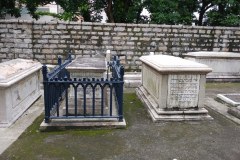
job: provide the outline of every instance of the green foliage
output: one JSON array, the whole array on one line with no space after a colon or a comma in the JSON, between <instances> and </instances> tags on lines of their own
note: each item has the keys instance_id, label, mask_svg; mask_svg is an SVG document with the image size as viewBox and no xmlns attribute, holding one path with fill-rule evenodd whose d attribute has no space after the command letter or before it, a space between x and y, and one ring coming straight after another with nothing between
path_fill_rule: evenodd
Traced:
<instances>
[{"instance_id":1,"label":"green foliage","mask_svg":"<svg viewBox=\"0 0 240 160\"><path fill-rule=\"evenodd\" d=\"M174 25L177 24L191 24L192 22L193 17L193 13L196 9L196 0L189 1L177 0L173 0L169 1L165 0L147 0L147 8L151 14L151 23L166 24Z\"/></svg>"},{"instance_id":2,"label":"green foliage","mask_svg":"<svg viewBox=\"0 0 240 160\"><path fill-rule=\"evenodd\" d=\"M207 15L207 19L206 23L207 25L216 26L240 26L240 1L236 0L215 0L213 9L208 12Z\"/></svg>"},{"instance_id":3,"label":"green foliage","mask_svg":"<svg viewBox=\"0 0 240 160\"><path fill-rule=\"evenodd\" d=\"M99 4L100 7L98 8L103 8L107 16L107 22L124 23L142 23L146 22L146 17L142 16L141 13L145 5L145 2L142 2L142 0L95 0L96 4Z\"/></svg>"},{"instance_id":4,"label":"green foliage","mask_svg":"<svg viewBox=\"0 0 240 160\"><path fill-rule=\"evenodd\" d=\"M34 19L38 19L42 15L49 15L62 20L74 20L77 14L83 16L84 21L100 22L102 19L101 13L105 11L107 18L107 22L118 23L152 23L173 25L180 24L191 25L193 21L198 25L225 26L240 26L240 0L193 0L189 1L185 0L119 0L10 0L6 1L0 0L0 18L8 14L17 17L21 16L20 15L22 4L26 4L27 9ZM38 6L51 3L54 2L61 7L65 12L57 14L36 11ZM150 12L150 19L146 16L140 15L144 7ZM199 12L199 18L194 17L193 12Z\"/></svg>"},{"instance_id":5,"label":"green foliage","mask_svg":"<svg viewBox=\"0 0 240 160\"><path fill-rule=\"evenodd\" d=\"M10 14L11 16L20 17L21 2L22 2L21 0L17 3L19 4L17 4L16 0L6 0L8 1L1 0L0 3L0 18L5 16L6 14Z\"/></svg>"}]
</instances>

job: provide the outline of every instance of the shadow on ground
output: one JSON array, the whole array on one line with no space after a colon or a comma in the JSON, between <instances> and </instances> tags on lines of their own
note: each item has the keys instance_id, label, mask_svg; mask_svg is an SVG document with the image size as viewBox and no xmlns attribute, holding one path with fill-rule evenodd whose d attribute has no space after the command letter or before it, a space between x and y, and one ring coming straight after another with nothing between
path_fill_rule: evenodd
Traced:
<instances>
[{"instance_id":1,"label":"shadow on ground","mask_svg":"<svg viewBox=\"0 0 240 160\"><path fill-rule=\"evenodd\" d=\"M114 159L133 160L137 159L160 160L171 160L175 159L182 160L239 160L240 154L240 126L234 123L220 115L214 112L210 111L210 115L215 119L212 121L188 122L169 122L153 123L148 115L146 110L137 98L135 94L127 92L124 96L124 108L127 125L127 129L118 129L72 130L45 132L39 132L38 128L43 119L43 115L37 118L35 122L21 135L19 139L4 152L0 157L0 159L20 159L24 160L28 159L33 160L73 160L96 159ZM206 87L211 90L211 86ZM209 92L209 95L214 94Z\"/></svg>"}]
</instances>

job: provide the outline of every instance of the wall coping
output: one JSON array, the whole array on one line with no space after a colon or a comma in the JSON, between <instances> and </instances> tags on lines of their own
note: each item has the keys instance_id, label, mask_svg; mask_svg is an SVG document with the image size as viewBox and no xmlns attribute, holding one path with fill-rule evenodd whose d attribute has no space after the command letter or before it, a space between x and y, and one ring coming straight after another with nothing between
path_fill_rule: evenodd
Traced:
<instances>
[{"instance_id":1,"label":"wall coping","mask_svg":"<svg viewBox=\"0 0 240 160\"><path fill-rule=\"evenodd\" d=\"M48 22L44 21L28 20L24 20L12 19L10 20L0 20L0 23L17 23L36 24L43 24L41 25L49 24L53 24L51 25L57 24L61 24L65 25L69 24L74 25L79 24L82 26L92 25L97 26L105 26L124 27L137 27L144 28L148 27L153 28L168 28L185 29L206 29L231 30L240 30L240 28L238 27L232 27L214 26L197 26L179 25L173 25L155 24L139 24L121 23L106 23L88 22L81 22L67 21L69 22L63 21L52 21Z\"/></svg>"}]
</instances>

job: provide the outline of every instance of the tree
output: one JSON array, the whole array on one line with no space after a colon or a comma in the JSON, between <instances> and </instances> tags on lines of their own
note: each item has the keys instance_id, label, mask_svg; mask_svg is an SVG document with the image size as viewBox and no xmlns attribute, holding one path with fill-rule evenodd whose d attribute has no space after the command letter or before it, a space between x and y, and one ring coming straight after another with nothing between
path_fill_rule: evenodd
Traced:
<instances>
[{"instance_id":1,"label":"tree","mask_svg":"<svg viewBox=\"0 0 240 160\"><path fill-rule=\"evenodd\" d=\"M29 12L33 18L38 19L42 15L50 15L65 20L74 20L75 16L80 14L84 19L86 21L98 22L102 20L101 12L105 12L107 17L107 22L116 23L148 23L149 19L145 16L141 15L144 7L150 12L150 23L165 24L173 25L180 24L191 25L195 21L197 25L230 26L240 26L240 0L193 0L189 1L185 0L10 0L0 2L0 17L9 14L16 17L20 16L20 11L23 3L25 4ZM51 3L54 2L61 7L65 12L58 14L37 11L37 6ZM199 19L194 18L194 12L198 12L199 16Z\"/></svg>"},{"instance_id":2,"label":"tree","mask_svg":"<svg viewBox=\"0 0 240 160\"><path fill-rule=\"evenodd\" d=\"M182 0L170 0L172 1L166 0L147 0L147 8L148 10L151 14L150 19L152 20L149 22L153 23L164 24L176 25L174 24L191 24L193 19L193 13L196 9L197 5L196 5L197 0L188 1Z\"/></svg>"},{"instance_id":3,"label":"tree","mask_svg":"<svg viewBox=\"0 0 240 160\"><path fill-rule=\"evenodd\" d=\"M26 0L26 6L28 9L33 18L38 19L40 15L50 15L59 18L59 19L68 20L70 21L74 19L75 16L80 14L84 17L85 21L92 21L91 17L92 19L91 13L93 12L92 10L91 1L87 0ZM52 2L54 2L61 7L64 11L65 12L57 14L46 12L39 12L38 13L37 8L39 5L43 5L51 3ZM97 21L96 19L95 21Z\"/></svg>"},{"instance_id":4,"label":"tree","mask_svg":"<svg viewBox=\"0 0 240 160\"><path fill-rule=\"evenodd\" d=\"M202 26L203 24L204 17L205 19L206 17L205 13L214 6L213 0L198 0L198 5L197 3L198 7L198 11L199 17L196 23L197 25Z\"/></svg>"},{"instance_id":5,"label":"tree","mask_svg":"<svg viewBox=\"0 0 240 160\"><path fill-rule=\"evenodd\" d=\"M12 16L18 17L22 16L20 14L21 3L22 1L17 2L16 0L9 0L5 1L1 0L0 3L0 18L6 15L6 14L10 14Z\"/></svg>"},{"instance_id":6,"label":"tree","mask_svg":"<svg viewBox=\"0 0 240 160\"><path fill-rule=\"evenodd\" d=\"M102 18L101 13L104 10L107 16L107 22L118 23L136 23L145 22L146 17L142 16L141 13L143 9L144 5L144 1L143 3L142 0L27 0L27 8L29 9L30 13L34 18L38 18L38 13L40 12L36 12L36 9L39 4L44 4L49 3L54 1L63 8L64 12L61 14L56 15L52 14L50 14L58 18L66 20L71 20L74 16L75 15L80 13L84 18L85 21L101 21ZM48 14L50 13L46 13L44 14ZM43 14L45 13L40 13Z\"/></svg>"},{"instance_id":7,"label":"tree","mask_svg":"<svg viewBox=\"0 0 240 160\"><path fill-rule=\"evenodd\" d=\"M101 9L102 7L107 16L107 22L116 23L139 23L144 22L145 17L141 15L141 13L145 5L144 1L140 0L96 0L95 2L97 5L98 3Z\"/></svg>"},{"instance_id":8,"label":"tree","mask_svg":"<svg viewBox=\"0 0 240 160\"><path fill-rule=\"evenodd\" d=\"M238 0L198 0L198 8L199 18L197 21L197 25L201 25L224 26L239 26L240 20L240 1Z\"/></svg>"},{"instance_id":9,"label":"tree","mask_svg":"<svg viewBox=\"0 0 240 160\"><path fill-rule=\"evenodd\" d=\"M238 0L216 0L214 6L212 10L210 10L207 14L207 19L206 24L212 26L240 26L240 1Z\"/></svg>"},{"instance_id":10,"label":"tree","mask_svg":"<svg viewBox=\"0 0 240 160\"><path fill-rule=\"evenodd\" d=\"M103 10L106 13L108 22L123 23L141 23L146 21L146 17L142 16L141 14L144 4L141 0L20 0L27 5L26 7L33 18L38 19L42 15L49 15L65 20L73 20L75 16L81 14L84 18L85 21L101 21L102 18L101 13ZM40 12L36 10L39 5L44 5L52 2L54 2L61 7L64 11L63 13L57 14L46 12ZM15 0L10 0L9 3L14 2L7 6L10 10L12 12L15 11L15 5L16 7ZM11 14L16 17L20 16L20 8L17 8L17 14ZM0 15L4 15L2 11ZM6 12L8 15L10 12Z\"/></svg>"}]
</instances>

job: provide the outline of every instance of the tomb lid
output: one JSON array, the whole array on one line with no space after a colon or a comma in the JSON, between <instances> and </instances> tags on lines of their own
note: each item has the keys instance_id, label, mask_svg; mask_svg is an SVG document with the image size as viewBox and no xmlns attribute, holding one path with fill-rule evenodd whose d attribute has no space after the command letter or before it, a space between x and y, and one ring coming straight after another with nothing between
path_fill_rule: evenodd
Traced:
<instances>
[{"instance_id":1,"label":"tomb lid","mask_svg":"<svg viewBox=\"0 0 240 160\"><path fill-rule=\"evenodd\" d=\"M207 65L184 59L178 57L163 55L152 55L150 56L144 56L140 57L140 60L144 63L152 67L156 70L160 72L196 72L194 73L200 72L207 73L212 71L212 69L207 66Z\"/></svg>"},{"instance_id":2,"label":"tomb lid","mask_svg":"<svg viewBox=\"0 0 240 160\"><path fill-rule=\"evenodd\" d=\"M41 63L35 61L22 59L15 59L1 63L0 64L0 87L6 87L18 81L36 71L40 69L42 65L41 64Z\"/></svg>"},{"instance_id":3,"label":"tomb lid","mask_svg":"<svg viewBox=\"0 0 240 160\"><path fill-rule=\"evenodd\" d=\"M189 57L204 58L224 58L231 59L240 58L240 53L230 52L222 52L206 51L201 51L197 52L189 52L185 54L182 55L185 57Z\"/></svg>"},{"instance_id":4,"label":"tomb lid","mask_svg":"<svg viewBox=\"0 0 240 160\"><path fill-rule=\"evenodd\" d=\"M87 57L88 58L84 57L76 57L76 59L71 62L66 68L70 70L87 70L102 71L106 71L107 69L107 64L105 60L105 58Z\"/></svg>"}]
</instances>

